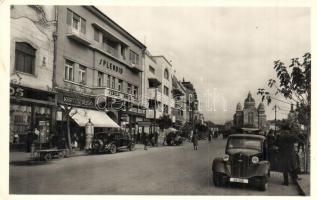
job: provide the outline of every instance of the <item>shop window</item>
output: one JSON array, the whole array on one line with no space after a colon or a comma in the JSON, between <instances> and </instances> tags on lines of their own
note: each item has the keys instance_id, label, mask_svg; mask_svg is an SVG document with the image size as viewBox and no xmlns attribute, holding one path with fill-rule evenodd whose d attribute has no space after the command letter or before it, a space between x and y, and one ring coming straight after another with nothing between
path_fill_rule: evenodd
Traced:
<instances>
[{"instance_id":1,"label":"shop window","mask_svg":"<svg viewBox=\"0 0 317 200\"><path fill-rule=\"evenodd\" d=\"M103 86L103 76L104 76L102 72L98 72L98 85L99 87Z\"/></svg>"},{"instance_id":2,"label":"shop window","mask_svg":"<svg viewBox=\"0 0 317 200\"><path fill-rule=\"evenodd\" d=\"M169 80L169 73L167 69L165 69L164 72L164 78L167 80Z\"/></svg>"},{"instance_id":3,"label":"shop window","mask_svg":"<svg viewBox=\"0 0 317 200\"><path fill-rule=\"evenodd\" d=\"M79 15L68 9L67 10L67 24L73 28L74 29L81 32L81 33L86 34L86 20L83 18L79 16Z\"/></svg>"},{"instance_id":4,"label":"shop window","mask_svg":"<svg viewBox=\"0 0 317 200\"><path fill-rule=\"evenodd\" d=\"M30 74L34 74L35 62L35 56L36 49L31 46L30 44L23 42L16 42L15 53L15 67L16 71L22 72Z\"/></svg>"},{"instance_id":5,"label":"shop window","mask_svg":"<svg viewBox=\"0 0 317 200\"><path fill-rule=\"evenodd\" d=\"M80 66L79 69L79 83L84 84L86 84L86 72L87 68L83 66Z\"/></svg>"},{"instance_id":6,"label":"shop window","mask_svg":"<svg viewBox=\"0 0 317 200\"><path fill-rule=\"evenodd\" d=\"M130 56L129 56L131 64L138 65L139 63L139 55L133 51L131 49L130 52Z\"/></svg>"},{"instance_id":7,"label":"shop window","mask_svg":"<svg viewBox=\"0 0 317 200\"><path fill-rule=\"evenodd\" d=\"M66 60L65 67L65 80L74 81L74 62L72 62L68 60Z\"/></svg>"},{"instance_id":8,"label":"shop window","mask_svg":"<svg viewBox=\"0 0 317 200\"><path fill-rule=\"evenodd\" d=\"M167 96L169 96L169 88L165 86L164 87L164 94Z\"/></svg>"}]
</instances>

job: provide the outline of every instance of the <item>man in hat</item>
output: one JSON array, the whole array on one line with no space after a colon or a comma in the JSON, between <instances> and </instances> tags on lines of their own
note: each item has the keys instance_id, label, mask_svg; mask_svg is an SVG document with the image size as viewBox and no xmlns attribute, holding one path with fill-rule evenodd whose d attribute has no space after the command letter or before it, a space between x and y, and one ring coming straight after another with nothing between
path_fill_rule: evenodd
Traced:
<instances>
[{"instance_id":1,"label":"man in hat","mask_svg":"<svg viewBox=\"0 0 317 200\"><path fill-rule=\"evenodd\" d=\"M298 165L296 157L296 151L295 153L294 143L300 142L299 141L299 139L296 133L292 132L290 126L286 125L282 127L281 134L278 135L276 141L276 145L278 146L280 155L281 166L283 173L284 180L283 184L285 185L289 185L289 174L291 177L293 182L296 183L298 179Z\"/></svg>"}]
</instances>

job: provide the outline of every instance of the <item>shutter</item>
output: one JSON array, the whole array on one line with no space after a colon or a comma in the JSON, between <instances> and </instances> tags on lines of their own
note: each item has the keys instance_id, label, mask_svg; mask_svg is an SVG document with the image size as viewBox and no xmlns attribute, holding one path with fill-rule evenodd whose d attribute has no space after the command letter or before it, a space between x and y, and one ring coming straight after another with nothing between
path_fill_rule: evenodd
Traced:
<instances>
[{"instance_id":1,"label":"shutter","mask_svg":"<svg viewBox=\"0 0 317 200\"><path fill-rule=\"evenodd\" d=\"M67 10L67 25L71 25L72 17L72 13L68 8Z\"/></svg>"}]
</instances>

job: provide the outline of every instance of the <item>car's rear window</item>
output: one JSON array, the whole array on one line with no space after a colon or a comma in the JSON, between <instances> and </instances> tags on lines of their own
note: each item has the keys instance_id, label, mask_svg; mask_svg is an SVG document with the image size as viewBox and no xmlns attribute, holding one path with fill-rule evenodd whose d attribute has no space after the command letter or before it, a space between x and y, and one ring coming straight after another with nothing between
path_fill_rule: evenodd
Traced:
<instances>
[{"instance_id":1,"label":"car's rear window","mask_svg":"<svg viewBox=\"0 0 317 200\"><path fill-rule=\"evenodd\" d=\"M262 148L262 141L261 139L253 138L246 138L240 137L242 138L236 137L238 138L230 138L228 141L227 148L230 149L238 148L247 149L252 149L261 150Z\"/></svg>"}]
</instances>

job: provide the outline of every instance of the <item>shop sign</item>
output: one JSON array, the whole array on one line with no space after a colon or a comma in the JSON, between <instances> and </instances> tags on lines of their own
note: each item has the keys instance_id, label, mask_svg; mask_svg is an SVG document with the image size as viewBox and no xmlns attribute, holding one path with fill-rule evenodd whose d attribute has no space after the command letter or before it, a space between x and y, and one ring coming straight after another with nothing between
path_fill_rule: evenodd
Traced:
<instances>
[{"instance_id":1,"label":"shop sign","mask_svg":"<svg viewBox=\"0 0 317 200\"><path fill-rule=\"evenodd\" d=\"M135 98L134 95L129 94L120 92L115 90L109 89L107 87L106 94L107 96L120 99L123 100L130 101L128 102L135 101L137 100Z\"/></svg>"},{"instance_id":2,"label":"shop sign","mask_svg":"<svg viewBox=\"0 0 317 200\"><path fill-rule=\"evenodd\" d=\"M145 110L140 109L133 107L132 107L127 110L130 112L141 114L145 114Z\"/></svg>"},{"instance_id":3,"label":"shop sign","mask_svg":"<svg viewBox=\"0 0 317 200\"><path fill-rule=\"evenodd\" d=\"M79 96L65 95L61 95L61 98L59 98L60 103L68 105L71 105L81 107L94 107L94 98L90 97Z\"/></svg>"},{"instance_id":4,"label":"shop sign","mask_svg":"<svg viewBox=\"0 0 317 200\"><path fill-rule=\"evenodd\" d=\"M106 68L110 71L115 72L121 74L123 74L123 67L113 62L109 59L108 58L98 54L96 54L96 65L101 68Z\"/></svg>"},{"instance_id":5,"label":"shop sign","mask_svg":"<svg viewBox=\"0 0 317 200\"><path fill-rule=\"evenodd\" d=\"M18 96L22 97L23 95L23 90L24 92L23 88L17 87L17 88L10 86L10 96Z\"/></svg>"}]
</instances>

